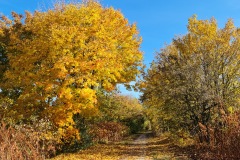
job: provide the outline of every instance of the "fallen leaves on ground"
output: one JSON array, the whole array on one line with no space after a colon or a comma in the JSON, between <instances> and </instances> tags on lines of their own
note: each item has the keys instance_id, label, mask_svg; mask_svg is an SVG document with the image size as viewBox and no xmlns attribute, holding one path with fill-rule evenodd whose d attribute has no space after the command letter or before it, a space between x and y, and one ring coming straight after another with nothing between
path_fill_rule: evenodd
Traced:
<instances>
[{"instance_id":1,"label":"fallen leaves on ground","mask_svg":"<svg viewBox=\"0 0 240 160\"><path fill-rule=\"evenodd\" d=\"M168 137L163 136L157 137L152 137L150 133L145 133L137 135L136 138L132 137L120 142L115 143L103 144L99 144L91 147L85 150L80 151L76 153L62 154L52 159L55 160L185 160L190 159L183 153L179 153L174 146Z\"/></svg>"}]
</instances>

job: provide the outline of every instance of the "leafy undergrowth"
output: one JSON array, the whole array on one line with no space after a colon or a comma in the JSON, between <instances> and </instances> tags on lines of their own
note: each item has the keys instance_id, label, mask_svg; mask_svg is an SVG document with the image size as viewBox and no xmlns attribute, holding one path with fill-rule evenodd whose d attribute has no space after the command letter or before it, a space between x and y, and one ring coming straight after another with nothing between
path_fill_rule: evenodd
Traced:
<instances>
[{"instance_id":1,"label":"leafy undergrowth","mask_svg":"<svg viewBox=\"0 0 240 160\"><path fill-rule=\"evenodd\" d=\"M85 150L80 151L76 153L67 154L63 154L56 157L51 160L110 160L158 160L165 160L169 159L174 160L185 160L189 159L185 153L180 149L173 145L170 139L166 136L156 137L152 137L150 133L144 133L140 134L137 134L133 136L129 137L120 142L114 143L104 144L100 144L91 147Z\"/></svg>"}]
</instances>

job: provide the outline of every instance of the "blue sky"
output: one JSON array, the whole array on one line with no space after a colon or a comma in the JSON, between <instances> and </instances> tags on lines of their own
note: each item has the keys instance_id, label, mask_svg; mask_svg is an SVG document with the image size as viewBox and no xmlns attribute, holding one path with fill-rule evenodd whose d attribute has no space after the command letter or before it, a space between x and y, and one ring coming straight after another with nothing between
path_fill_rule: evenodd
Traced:
<instances>
[{"instance_id":1,"label":"blue sky","mask_svg":"<svg viewBox=\"0 0 240 160\"><path fill-rule=\"evenodd\" d=\"M216 19L220 27L223 27L227 20L227 19L232 18L236 26L240 26L240 1L238 0L177 0L99 0L103 5L107 7L113 6L115 9L119 9L129 21L131 23L137 23L138 28L143 39L141 49L144 53L144 62L148 67L154 57L155 52L160 50L162 48L167 44L171 43L174 36L183 35L187 33L187 28L188 18L195 14L197 15L198 19L209 19L213 17ZM43 10L50 7L55 0L51 1L47 0L0 0L0 13L10 16L11 11L14 11L18 13L22 13L26 10L30 11L39 10L39 9ZM121 91L126 94L131 94L137 97L139 93L128 92L120 86Z\"/></svg>"}]
</instances>

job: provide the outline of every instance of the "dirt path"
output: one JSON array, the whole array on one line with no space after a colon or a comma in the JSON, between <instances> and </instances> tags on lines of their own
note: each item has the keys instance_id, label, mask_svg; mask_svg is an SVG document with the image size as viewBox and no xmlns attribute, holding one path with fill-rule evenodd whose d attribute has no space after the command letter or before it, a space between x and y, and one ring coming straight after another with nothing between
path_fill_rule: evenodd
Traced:
<instances>
[{"instance_id":1,"label":"dirt path","mask_svg":"<svg viewBox=\"0 0 240 160\"><path fill-rule=\"evenodd\" d=\"M126 160L130 159L131 156L137 160L144 160L151 159L151 157L148 157L147 154L147 148L148 138L150 134L151 133L143 133L139 135L138 135L136 139L128 141L125 142L126 145L126 149L132 152L130 154L126 155L125 154L120 158L118 158L122 160Z\"/></svg>"},{"instance_id":2,"label":"dirt path","mask_svg":"<svg viewBox=\"0 0 240 160\"><path fill-rule=\"evenodd\" d=\"M144 160L146 158L146 154L147 140L147 135L145 134L141 134L133 143L133 144L138 145L140 145L140 148L142 152L141 156L137 159L141 160Z\"/></svg>"},{"instance_id":3,"label":"dirt path","mask_svg":"<svg viewBox=\"0 0 240 160\"><path fill-rule=\"evenodd\" d=\"M174 148L169 138L167 137L153 137L151 133L141 133L136 139L129 143L127 148L132 151L132 154L136 154L135 155L134 159L139 160L158 160L156 159L163 160L176 160L188 160L187 156L181 153L179 153L179 151ZM130 159L129 155L125 155L127 156L124 158L122 159L126 160Z\"/></svg>"},{"instance_id":4,"label":"dirt path","mask_svg":"<svg viewBox=\"0 0 240 160\"><path fill-rule=\"evenodd\" d=\"M89 149L72 154L67 154L61 155L53 159L58 160L113 160L189 160L186 156L175 149L168 138L166 137L160 137L156 138L151 136L151 133L142 133L129 138L117 143L105 144L100 144L89 148Z\"/></svg>"}]
</instances>

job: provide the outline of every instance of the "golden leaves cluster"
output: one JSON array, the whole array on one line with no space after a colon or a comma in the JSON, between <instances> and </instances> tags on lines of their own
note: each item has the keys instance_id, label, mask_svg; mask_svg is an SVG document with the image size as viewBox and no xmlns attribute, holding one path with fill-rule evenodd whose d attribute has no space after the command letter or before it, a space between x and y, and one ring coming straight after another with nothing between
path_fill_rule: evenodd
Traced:
<instances>
[{"instance_id":1,"label":"golden leaves cluster","mask_svg":"<svg viewBox=\"0 0 240 160\"><path fill-rule=\"evenodd\" d=\"M9 39L7 46L7 54L10 66L4 74L4 81L0 87L4 90L17 90L20 94L15 100L14 110L25 118L34 115L51 119L55 124L61 128L65 127L71 129L74 124L72 116L78 112L84 116L93 116L97 111L96 104L97 100L95 91L99 88L109 91L113 90L118 83L127 83L135 79L136 75L139 74L138 67L141 66L142 54L139 49L141 41L135 24L130 25L121 13L111 8L104 8L98 3L90 0L89 2L80 4L71 4L58 6L51 10L44 12L36 12L33 14L26 12L24 22L21 16L14 13L13 16L14 20L10 23L6 24L7 20L1 20L1 26L5 23L9 34L5 36ZM0 28L0 34L3 34L2 27Z\"/></svg>"},{"instance_id":2,"label":"golden leaves cluster","mask_svg":"<svg viewBox=\"0 0 240 160\"><path fill-rule=\"evenodd\" d=\"M156 59L152 64L146 75L144 75L144 79L140 84L143 94L142 99L148 108L148 113L152 118L160 127L173 128L181 127L187 124L193 125L194 121L199 121L204 124L210 124L215 125L214 121L221 116L220 110L224 110L227 114L239 109L239 102L240 96L239 92L240 80L240 54L239 50L240 44L240 34L239 30L234 24L232 20L228 20L223 29L218 28L217 22L214 18L210 20L198 20L196 16L189 18L188 29L188 33L181 37L176 37L171 44L162 49L161 52L156 54ZM158 112L156 117L156 112ZM182 123L183 125L178 125Z\"/></svg>"}]
</instances>

